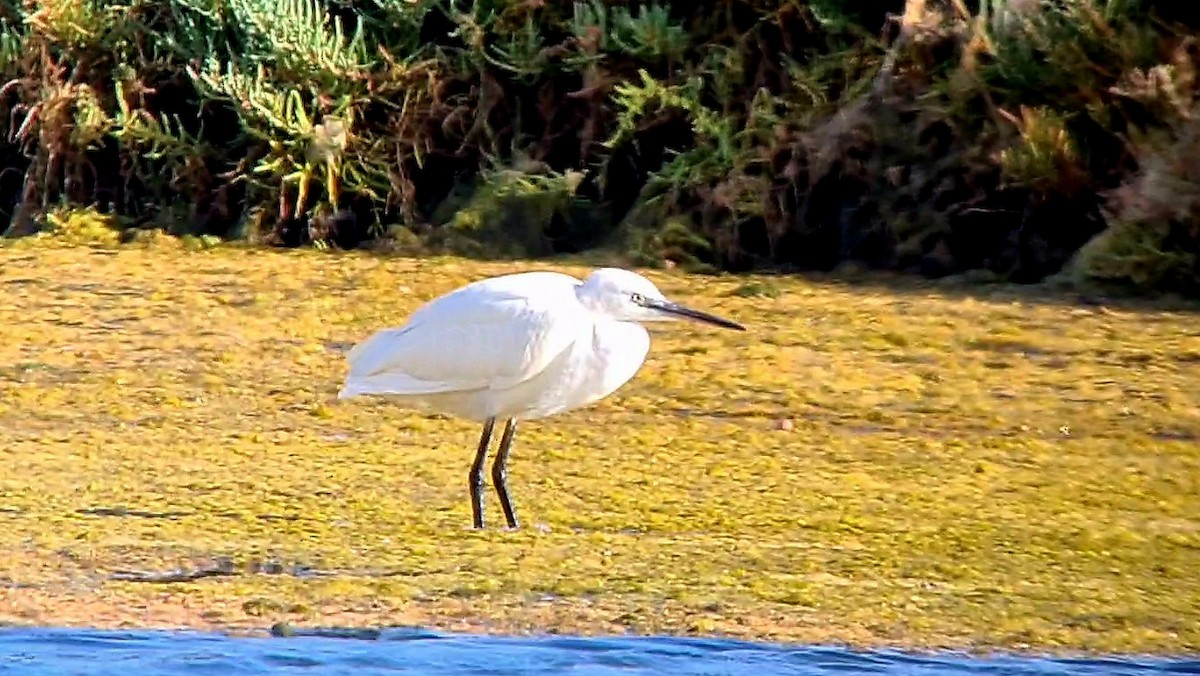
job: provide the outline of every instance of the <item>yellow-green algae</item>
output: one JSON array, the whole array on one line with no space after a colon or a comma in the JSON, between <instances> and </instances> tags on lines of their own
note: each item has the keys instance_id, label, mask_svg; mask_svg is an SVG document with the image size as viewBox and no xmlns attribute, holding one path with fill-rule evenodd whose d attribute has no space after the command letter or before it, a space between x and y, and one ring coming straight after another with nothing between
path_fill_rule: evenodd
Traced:
<instances>
[{"instance_id":1,"label":"yellow-green algae","mask_svg":"<svg viewBox=\"0 0 1200 676\"><path fill-rule=\"evenodd\" d=\"M382 401L335 402L344 362L326 343L358 341L377 327L399 323L418 304L467 280L544 264L391 259L362 255L138 244L89 249L33 240L0 247L0 622L262 628L275 621L329 625L421 624L471 630L698 633L871 645L1058 650L1196 651L1200 637L1200 322L1188 313L1043 303L1006 292L982 299L929 290L896 291L799 280L649 274L670 295L742 321L750 334L677 323L655 328L655 344L643 372L617 395L589 409L524 425L510 464L510 482L523 530L471 532L465 479L478 429L474 424L401 410ZM112 580L114 573L202 568L223 560L229 575L172 583ZM496 525L499 510L489 494L488 517Z\"/></svg>"}]
</instances>

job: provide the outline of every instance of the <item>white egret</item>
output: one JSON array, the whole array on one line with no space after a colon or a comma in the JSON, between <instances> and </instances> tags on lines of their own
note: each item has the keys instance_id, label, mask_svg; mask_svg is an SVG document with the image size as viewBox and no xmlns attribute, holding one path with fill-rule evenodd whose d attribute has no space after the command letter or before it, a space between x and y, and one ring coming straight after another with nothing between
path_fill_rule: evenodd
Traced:
<instances>
[{"instance_id":1,"label":"white egret","mask_svg":"<svg viewBox=\"0 0 1200 676\"><path fill-rule=\"evenodd\" d=\"M483 423L483 429L469 477L474 528L483 528L482 490L484 465L496 420L507 420L490 474L509 528L518 527L506 485L506 465L518 420L538 419L587 405L608 396L633 377L643 363L649 348L649 334L640 322L668 320L680 317L744 331L737 323L669 301L650 280L629 270L601 267L582 281L565 274L543 271L512 274L476 281L428 302L411 314L404 326L381 329L347 353L349 371L338 399L382 394L413 406Z\"/></svg>"}]
</instances>

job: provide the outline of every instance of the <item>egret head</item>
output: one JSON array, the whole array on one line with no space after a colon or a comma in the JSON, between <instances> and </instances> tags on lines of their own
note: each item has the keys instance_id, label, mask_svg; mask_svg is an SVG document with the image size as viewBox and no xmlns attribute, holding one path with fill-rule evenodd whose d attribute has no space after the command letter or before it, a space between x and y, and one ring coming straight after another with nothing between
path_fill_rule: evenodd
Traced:
<instances>
[{"instance_id":1,"label":"egret head","mask_svg":"<svg viewBox=\"0 0 1200 676\"><path fill-rule=\"evenodd\" d=\"M651 321L667 321L682 318L732 329L745 331L744 327L732 321L669 301L651 281L636 273L618 268L601 268L592 272L579 288L578 294L581 302L596 312L600 312L620 321L644 322Z\"/></svg>"}]
</instances>

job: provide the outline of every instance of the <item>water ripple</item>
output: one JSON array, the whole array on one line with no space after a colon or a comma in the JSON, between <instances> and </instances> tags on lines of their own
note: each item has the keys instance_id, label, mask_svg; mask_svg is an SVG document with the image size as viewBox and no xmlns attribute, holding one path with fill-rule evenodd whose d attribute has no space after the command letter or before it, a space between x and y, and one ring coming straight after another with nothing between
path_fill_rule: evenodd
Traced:
<instances>
[{"instance_id":1,"label":"water ripple","mask_svg":"<svg viewBox=\"0 0 1200 676\"><path fill-rule=\"evenodd\" d=\"M439 633L418 629L397 629L364 635L369 639L304 635L287 638L252 638L193 632L80 630L79 629L0 629L0 674L42 675L187 676L239 674L346 674L356 676L383 674L466 674L579 675L642 674L760 676L771 674L806 676L843 676L847 674L882 674L900 676L1156 676L1200 674L1200 659L1107 656L1091 658L1050 658L1004 654L982 657L951 653L916 654L897 651L858 651L829 647L784 646L719 639L653 637L504 637Z\"/></svg>"}]
</instances>

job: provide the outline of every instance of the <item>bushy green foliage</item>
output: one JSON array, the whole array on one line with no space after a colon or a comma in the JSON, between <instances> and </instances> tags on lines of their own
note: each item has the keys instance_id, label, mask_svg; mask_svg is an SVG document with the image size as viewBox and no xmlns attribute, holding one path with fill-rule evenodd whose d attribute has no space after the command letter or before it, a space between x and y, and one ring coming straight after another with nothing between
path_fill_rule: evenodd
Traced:
<instances>
[{"instance_id":1,"label":"bushy green foliage","mask_svg":"<svg viewBox=\"0 0 1200 676\"><path fill-rule=\"evenodd\" d=\"M508 0L1 0L0 5L0 221L11 235L35 231L45 210L58 205L92 206L136 224L182 218L171 230L298 244L353 246L395 232L479 255L536 255L610 244L640 259L739 269L758 267L831 268L846 260L937 275L982 268L1021 282L1055 274L1083 245L1117 221L1123 229L1146 219L1113 218L1109 193L1149 171L1133 139L1179 137L1188 117L1175 111L1195 97L1196 18L1151 0L702 0L531 2Z\"/></svg>"},{"instance_id":2,"label":"bushy green foliage","mask_svg":"<svg viewBox=\"0 0 1200 676\"><path fill-rule=\"evenodd\" d=\"M1177 128L1141 143L1138 147L1139 170L1112 193L1108 206L1109 227L1081 249L1067 270L1067 276L1077 282L1096 283L1138 291L1165 291L1200 297L1200 157L1196 154L1200 143L1200 105L1184 109ZM1160 73L1160 77L1169 78L1170 73Z\"/></svg>"}]
</instances>

